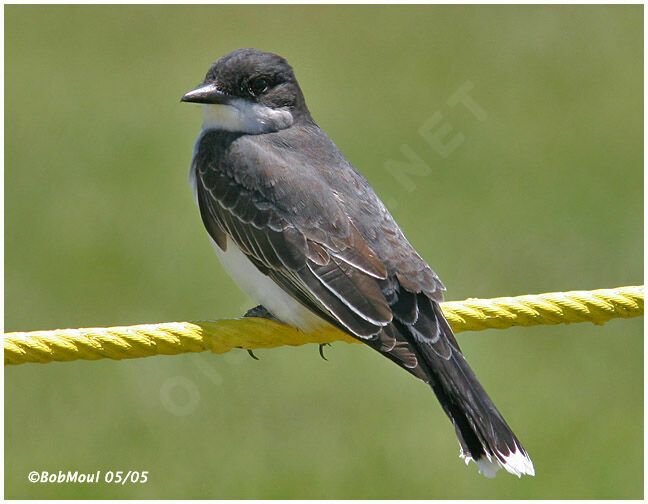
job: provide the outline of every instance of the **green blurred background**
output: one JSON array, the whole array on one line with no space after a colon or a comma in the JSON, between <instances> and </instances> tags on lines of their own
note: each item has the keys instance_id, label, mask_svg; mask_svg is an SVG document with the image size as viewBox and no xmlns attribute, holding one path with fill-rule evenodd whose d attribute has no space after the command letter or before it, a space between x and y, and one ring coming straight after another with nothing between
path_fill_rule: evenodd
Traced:
<instances>
[{"instance_id":1,"label":"green blurred background","mask_svg":"<svg viewBox=\"0 0 648 504\"><path fill-rule=\"evenodd\" d=\"M212 61L235 48L253 47L280 53L294 66L314 117L386 201L410 240L448 285L448 300L642 284L642 118L642 6L6 6L5 11L5 331L235 317L252 305L218 266L187 182L192 147L201 123L200 106L179 103L182 94L200 82ZM643 319L614 321L602 327L584 324L460 334L459 341L485 387L535 460L537 477L518 479L502 472L489 481L461 463L453 430L427 387L364 346L339 343L326 350L329 362L321 361L315 345L259 351L258 363L240 351L221 356L201 354L133 360L14 366L5 371L5 490L7 498L580 498L641 498L643 494ZM31 471L149 470L147 484L30 484L26 475ZM436 115L448 132L443 141L464 140L445 158L418 133ZM404 160L404 144L430 167L427 175L389 174L390 161ZM477 115L450 99L464 85L480 110Z\"/></svg>"}]
</instances>

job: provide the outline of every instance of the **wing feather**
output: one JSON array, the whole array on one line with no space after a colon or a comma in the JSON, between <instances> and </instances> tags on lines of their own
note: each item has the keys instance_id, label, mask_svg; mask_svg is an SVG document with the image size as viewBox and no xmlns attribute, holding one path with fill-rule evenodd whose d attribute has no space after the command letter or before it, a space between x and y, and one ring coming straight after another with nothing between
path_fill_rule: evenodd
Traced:
<instances>
[{"instance_id":1,"label":"wing feather","mask_svg":"<svg viewBox=\"0 0 648 504\"><path fill-rule=\"evenodd\" d=\"M372 337L392 320L391 310L381 290L379 280L386 277L385 267L351 224L347 223L348 234L346 240L340 236L328 237L320 231L298 228L296 224L288 221L281 211L255 191L245 187L230 177L212 173L213 169L197 172L197 194L202 217L208 232L221 248L227 247L224 237L228 236L257 267L263 273L270 276L289 294L328 320L362 338Z\"/></svg>"},{"instance_id":2,"label":"wing feather","mask_svg":"<svg viewBox=\"0 0 648 504\"><path fill-rule=\"evenodd\" d=\"M377 282L362 271L354 268L347 263L333 259L327 264L321 266L307 260L307 265L311 271L323 284L355 313L361 317L378 326L383 326L389 323L392 317L390 309Z\"/></svg>"},{"instance_id":3,"label":"wing feather","mask_svg":"<svg viewBox=\"0 0 648 504\"><path fill-rule=\"evenodd\" d=\"M245 253L259 271L267 275L295 299L334 325L351 333L424 381L430 380L424 361L429 354L445 360L460 350L438 304L443 286L437 276L409 244L385 207L353 168L333 173L315 165L320 162L314 158L307 164L293 150L282 147L280 157L263 139L243 138L233 146L237 136L215 131L210 135L222 136L222 142L206 141L199 148L194 163L198 201L207 230L222 249L230 238ZM276 160L277 166L259 165L257 155ZM289 166L293 155L298 170ZM352 221L349 216L367 216ZM377 247L381 253L380 258L373 250ZM298 172L300 180L293 179Z\"/></svg>"}]
</instances>

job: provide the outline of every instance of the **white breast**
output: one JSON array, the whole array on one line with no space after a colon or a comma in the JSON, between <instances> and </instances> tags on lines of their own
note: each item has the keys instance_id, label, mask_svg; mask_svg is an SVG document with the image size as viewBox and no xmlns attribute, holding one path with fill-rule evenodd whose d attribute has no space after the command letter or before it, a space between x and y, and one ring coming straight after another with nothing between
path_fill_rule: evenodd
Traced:
<instances>
[{"instance_id":1,"label":"white breast","mask_svg":"<svg viewBox=\"0 0 648 504\"><path fill-rule=\"evenodd\" d=\"M326 322L311 312L288 294L272 280L260 272L240 250L228 236L227 250L223 251L212 239L212 244L221 263L230 276L245 293L272 313L276 318L305 332L309 332L326 324Z\"/></svg>"}]
</instances>

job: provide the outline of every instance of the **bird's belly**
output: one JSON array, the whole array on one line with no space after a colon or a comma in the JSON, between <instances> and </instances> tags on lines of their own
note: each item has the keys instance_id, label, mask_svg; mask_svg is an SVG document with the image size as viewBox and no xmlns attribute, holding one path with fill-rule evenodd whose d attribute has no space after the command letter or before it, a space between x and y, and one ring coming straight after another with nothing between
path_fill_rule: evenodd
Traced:
<instances>
[{"instance_id":1,"label":"bird's belly","mask_svg":"<svg viewBox=\"0 0 648 504\"><path fill-rule=\"evenodd\" d=\"M212 239L212 244L221 263L224 268L239 287L244 292L255 301L263 306L278 319L303 331L308 332L329 324L313 313L289 295L268 277L260 272L228 237L227 251L223 251Z\"/></svg>"}]
</instances>

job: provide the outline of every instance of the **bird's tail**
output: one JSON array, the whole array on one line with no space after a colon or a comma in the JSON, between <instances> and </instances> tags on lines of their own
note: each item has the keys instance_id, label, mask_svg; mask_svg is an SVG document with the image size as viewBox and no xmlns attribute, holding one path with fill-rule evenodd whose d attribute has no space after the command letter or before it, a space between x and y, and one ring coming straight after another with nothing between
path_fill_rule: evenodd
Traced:
<instances>
[{"instance_id":1,"label":"bird's tail","mask_svg":"<svg viewBox=\"0 0 648 504\"><path fill-rule=\"evenodd\" d=\"M415 324L403 324L395 321L394 328L398 334L397 339L406 338L409 349L416 355L416 366L408 366L410 372L420 377L424 374L446 413L454 424L461 448L461 456L467 464L473 459L479 466L481 474L492 479L500 467L519 477L524 474L535 475L533 463L517 438L498 411L466 361L457 344L451 329L438 304L432 301L426 306L419 302L419 317Z\"/></svg>"},{"instance_id":2,"label":"bird's tail","mask_svg":"<svg viewBox=\"0 0 648 504\"><path fill-rule=\"evenodd\" d=\"M479 466L481 474L492 479L500 467L519 477L524 474L535 476L533 463L517 438L494 405L461 353L455 353L448 361L436 355L429 355L425 357L431 385L439 401L454 425L461 448L461 456L467 464L473 459Z\"/></svg>"}]
</instances>

